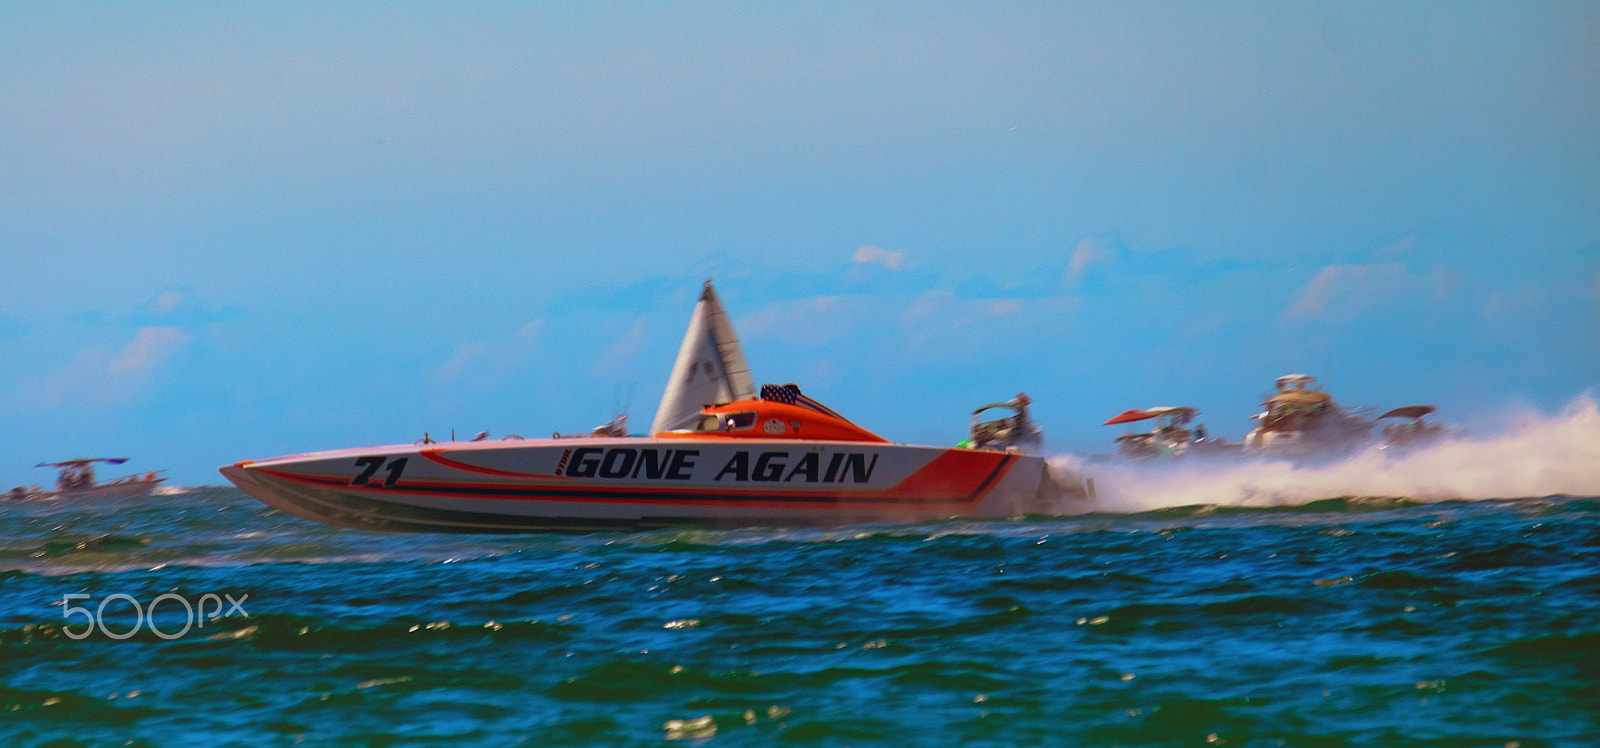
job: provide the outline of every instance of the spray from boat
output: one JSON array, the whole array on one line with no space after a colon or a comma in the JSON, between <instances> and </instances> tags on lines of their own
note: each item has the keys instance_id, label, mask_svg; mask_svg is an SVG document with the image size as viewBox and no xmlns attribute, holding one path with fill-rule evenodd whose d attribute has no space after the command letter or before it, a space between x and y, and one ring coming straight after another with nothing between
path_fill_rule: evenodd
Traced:
<instances>
[{"instance_id":1,"label":"spray from boat","mask_svg":"<svg viewBox=\"0 0 1600 748\"><path fill-rule=\"evenodd\" d=\"M1198 460L1148 460L1136 462L1088 462L1072 455L1051 458L1052 469L1083 472L1095 481L1099 512L1134 513L1181 506L1208 505L1248 508L1298 506L1321 500L1350 497L1399 497L1419 501L1467 500L1600 495L1600 407L1592 394L1583 394L1554 416L1526 414L1501 434L1485 436L1449 435L1428 445L1402 451L1368 448L1334 461L1307 463L1267 456Z\"/></svg>"}]
</instances>

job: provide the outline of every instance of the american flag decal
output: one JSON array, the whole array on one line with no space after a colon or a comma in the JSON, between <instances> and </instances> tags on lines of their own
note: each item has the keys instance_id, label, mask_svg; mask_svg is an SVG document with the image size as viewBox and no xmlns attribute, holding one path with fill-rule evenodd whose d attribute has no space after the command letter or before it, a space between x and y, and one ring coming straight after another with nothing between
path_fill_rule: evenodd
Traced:
<instances>
[{"instance_id":1,"label":"american flag decal","mask_svg":"<svg viewBox=\"0 0 1600 748\"><path fill-rule=\"evenodd\" d=\"M791 384L763 384L760 389L760 399L792 405L809 409L849 422L846 418L816 400L801 393L797 385Z\"/></svg>"},{"instance_id":2,"label":"american flag decal","mask_svg":"<svg viewBox=\"0 0 1600 748\"><path fill-rule=\"evenodd\" d=\"M760 389L760 399L788 404L795 405L800 395L797 389L793 389L784 386L771 384L763 384Z\"/></svg>"},{"instance_id":3,"label":"american flag decal","mask_svg":"<svg viewBox=\"0 0 1600 748\"><path fill-rule=\"evenodd\" d=\"M564 470L569 461L573 450L569 448L564 450L562 455L554 472L555 475L560 476L564 475Z\"/></svg>"}]
</instances>

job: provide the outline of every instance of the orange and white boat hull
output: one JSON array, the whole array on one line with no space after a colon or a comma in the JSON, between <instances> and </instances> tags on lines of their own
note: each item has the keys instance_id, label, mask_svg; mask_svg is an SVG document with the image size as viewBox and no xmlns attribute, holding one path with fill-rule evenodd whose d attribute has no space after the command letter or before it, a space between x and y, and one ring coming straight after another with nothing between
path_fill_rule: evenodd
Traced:
<instances>
[{"instance_id":1,"label":"orange and white boat hull","mask_svg":"<svg viewBox=\"0 0 1600 748\"><path fill-rule=\"evenodd\" d=\"M220 469L223 475L251 496L287 513L339 526L382 531L443 532L587 531L689 525L742 526L781 525L829 525L881 521L905 522L954 517L999 517L1068 511L1080 492L1055 485L1041 457L1008 452L871 443L793 440L697 440L626 437L403 445L321 452L240 463Z\"/></svg>"}]
</instances>

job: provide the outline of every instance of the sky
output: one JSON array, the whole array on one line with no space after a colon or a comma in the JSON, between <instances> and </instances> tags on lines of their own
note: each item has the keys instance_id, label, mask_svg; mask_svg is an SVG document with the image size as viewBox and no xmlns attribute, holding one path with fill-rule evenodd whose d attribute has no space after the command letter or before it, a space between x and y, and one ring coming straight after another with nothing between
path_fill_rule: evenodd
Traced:
<instances>
[{"instance_id":1,"label":"sky","mask_svg":"<svg viewBox=\"0 0 1600 748\"><path fill-rule=\"evenodd\" d=\"M48 484L54 476L34 463L84 456L130 457L127 470L165 470L177 485L222 484L215 467L248 458L475 433L538 435L587 430L626 408L636 430L648 427L703 279L714 278L758 381L789 382L892 441L953 445L977 406L1028 392L1053 452L1107 452L1117 429L1099 424L1128 407L1195 405L1211 434L1239 440L1275 376L1309 372L1348 406L1438 405L1444 423L1487 430L1507 411L1557 412L1600 386L1600 12L1600 4L1530 2L476 3L2 3L0 18L0 485Z\"/></svg>"}]
</instances>

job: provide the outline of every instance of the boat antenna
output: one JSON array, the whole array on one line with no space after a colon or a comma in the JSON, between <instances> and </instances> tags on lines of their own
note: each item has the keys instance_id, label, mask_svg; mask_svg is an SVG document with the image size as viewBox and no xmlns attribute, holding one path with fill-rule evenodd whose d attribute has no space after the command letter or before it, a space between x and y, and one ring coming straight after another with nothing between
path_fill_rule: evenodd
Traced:
<instances>
[{"instance_id":1,"label":"boat antenna","mask_svg":"<svg viewBox=\"0 0 1600 748\"><path fill-rule=\"evenodd\" d=\"M630 382L626 386L619 384L614 387L612 416L627 414L631 409L631 402L634 391L635 383Z\"/></svg>"}]
</instances>

